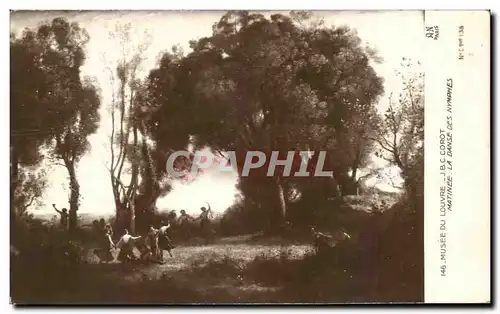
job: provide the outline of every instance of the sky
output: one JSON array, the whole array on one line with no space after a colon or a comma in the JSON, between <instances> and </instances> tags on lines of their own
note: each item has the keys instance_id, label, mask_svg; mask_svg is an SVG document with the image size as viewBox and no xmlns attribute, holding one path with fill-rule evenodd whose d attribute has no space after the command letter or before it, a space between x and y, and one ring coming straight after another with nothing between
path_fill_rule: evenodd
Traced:
<instances>
[{"instance_id":1,"label":"sky","mask_svg":"<svg viewBox=\"0 0 500 314\"><path fill-rule=\"evenodd\" d=\"M96 77L102 92L101 124L98 131L89 138L92 148L82 159L78 165L77 172L82 194L80 213L95 215L106 215L114 212L114 207L111 186L108 173L105 165L109 163L109 138L111 124L107 107L111 102L111 87L107 67L114 68L113 64L119 57L118 44L109 38L109 32L114 30L117 24L131 23L135 42L144 42L146 32L152 43L144 54L145 59L138 74L143 77L153 68L162 52L168 50L175 45L180 45L186 53L190 51L188 44L190 40L212 35L212 26L225 13L216 11L202 12L187 11L183 12L167 11L118 11L114 12L84 11L61 12L51 11L18 12L11 15L11 32L20 33L25 27L36 28L40 22L58 17L65 17L71 22L77 22L89 32L90 40L86 48L86 62L82 68L82 75ZM391 11L387 12L365 11L320 11L313 14L317 17L322 17L326 25L346 25L357 30L360 39L378 51L384 62L372 65L376 71L384 80L385 94L380 100L378 105L381 110L388 104L388 94L401 88L394 71L398 67L402 57L420 60L421 46L424 26L422 13L418 11ZM157 201L158 209L184 209L189 213L197 213L207 200L215 212L222 212L233 203L238 192L235 187L237 180L236 173L220 174L209 172L188 183L173 182L173 191ZM36 208L35 213L46 214L53 211L51 204L55 203L62 207L68 206L68 185L67 170L59 166L44 165L49 171L49 184L43 199L43 206ZM390 190L389 184L382 182L375 182L380 188ZM380 160L374 159L373 164L377 165L382 164ZM391 173L397 173L396 169L388 168Z\"/></svg>"}]
</instances>

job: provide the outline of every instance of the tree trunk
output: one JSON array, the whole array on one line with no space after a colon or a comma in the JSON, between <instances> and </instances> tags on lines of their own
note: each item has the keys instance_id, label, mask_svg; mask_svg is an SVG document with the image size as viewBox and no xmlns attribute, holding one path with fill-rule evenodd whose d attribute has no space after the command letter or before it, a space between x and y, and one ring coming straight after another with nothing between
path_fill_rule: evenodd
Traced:
<instances>
[{"instance_id":1,"label":"tree trunk","mask_svg":"<svg viewBox=\"0 0 500 314\"><path fill-rule=\"evenodd\" d=\"M354 195L356 192L356 188L355 190L356 184L352 181L352 177L347 174L346 172L342 172L337 176L337 180L340 186L340 188L342 196L350 195Z\"/></svg>"},{"instance_id":2,"label":"tree trunk","mask_svg":"<svg viewBox=\"0 0 500 314\"><path fill-rule=\"evenodd\" d=\"M146 128L143 121L140 126L143 137L141 145L142 166L141 175L141 182L138 195L135 203L139 210L137 213L137 223L141 226L137 226L146 231L152 220L154 218L156 202L160 195L161 194L159 181L161 174L161 170L159 170L160 156L151 152L146 140Z\"/></svg>"},{"instance_id":3,"label":"tree trunk","mask_svg":"<svg viewBox=\"0 0 500 314\"><path fill-rule=\"evenodd\" d=\"M129 214L130 222L130 230L129 230L133 235L135 232L136 227L135 220L135 203L134 205L132 201L129 206L130 216ZM133 200L134 196L132 199Z\"/></svg>"},{"instance_id":4,"label":"tree trunk","mask_svg":"<svg viewBox=\"0 0 500 314\"><path fill-rule=\"evenodd\" d=\"M70 194L69 201L70 205L69 214L70 215L69 220L69 232L74 233L77 228L77 212L79 208L80 188L77 178L74 164L74 160L66 158L63 160L68 171L70 183Z\"/></svg>"},{"instance_id":5,"label":"tree trunk","mask_svg":"<svg viewBox=\"0 0 500 314\"><path fill-rule=\"evenodd\" d=\"M269 178L268 185L269 187L267 191L265 191L267 197L260 200L264 208L267 207L269 208L269 226L268 226L270 234L279 233L280 229L284 222L286 213L286 203L283 186L279 178L273 177L275 178Z\"/></svg>"},{"instance_id":6,"label":"tree trunk","mask_svg":"<svg viewBox=\"0 0 500 314\"><path fill-rule=\"evenodd\" d=\"M130 232L135 234L136 226L136 215L135 200L137 192L138 174L139 162L137 159L137 153L132 161L132 171L130 187L129 200L129 206L130 216L129 214L130 222ZM133 147L137 152L138 144L138 130L136 124L133 127Z\"/></svg>"},{"instance_id":7,"label":"tree trunk","mask_svg":"<svg viewBox=\"0 0 500 314\"><path fill-rule=\"evenodd\" d=\"M119 211L122 209L122 204L119 197L119 188L117 185L117 184L116 180L112 174L111 174L110 178L112 186L114 200L115 202L115 212L117 219Z\"/></svg>"},{"instance_id":8,"label":"tree trunk","mask_svg":"<svg viewBox=\"0 0 500 314\"><path fill-rule=\"evenodd\" d=\"M357 172L358 168L357 167L353 167L352 169L351 180L353 180L355 182L357 181L356 176L357 178Z\"/></svg>"},{"instance_id":9,"label":"tree trunk","mask_svg":"<svg viewBox=\"0 0 500 314\"><path fill-rule=\"evenodd\" d=\"M281 219L284 221L286 217L287 207L287 193L286 193L284 184L282 179L278 178L277 177L278 195L279 193L280 207Z\"/></svg>"},{"instance_id":10,"label":"tree trunk","mask_svg":"<svg viewBox=\"0 0 500 314\"><path fill-rule=\"evenodd\" d=\"M70 179L70 209L78 210L79 206L80 188L79 184L77 180L76 173L73 161L67 161L66 165Z\"/></svg>"}]
</instances>

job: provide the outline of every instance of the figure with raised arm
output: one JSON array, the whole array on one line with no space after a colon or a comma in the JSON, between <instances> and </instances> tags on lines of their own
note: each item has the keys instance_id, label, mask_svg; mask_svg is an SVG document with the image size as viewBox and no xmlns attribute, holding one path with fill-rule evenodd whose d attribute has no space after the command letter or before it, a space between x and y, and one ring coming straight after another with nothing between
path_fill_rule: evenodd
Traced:
<instances>
[{"instance_id":1,"label":"figure with raised arm","mask_svg":"<svg viewBox=\"0 0 500 314\"><path fill-rule=\"evenodd\" d=\"M165 224L165 222L161 220L161 225L158 230L158 237L159 253L160 261L163 262L164 258L164 254L163 254L165 250L169 253L170 257L173 257L172 250L174 246L171 239L168 234L168 230L170 229L171 225L169 221Z\"/></svg>"},{"instance_id":2,"label":"figure with raised arm","mask_svg":"<svg viewBox=\"0 0 500 314\"><path fill-rule=\"evenodd\" d=\"M60 225L63 230L67 230L68 228L68 221L69 215L66 208L62 208L62 210L58 210L55 204L52 204L52 205L55 210L60 216Z\"/></svg>"}]
</instances>

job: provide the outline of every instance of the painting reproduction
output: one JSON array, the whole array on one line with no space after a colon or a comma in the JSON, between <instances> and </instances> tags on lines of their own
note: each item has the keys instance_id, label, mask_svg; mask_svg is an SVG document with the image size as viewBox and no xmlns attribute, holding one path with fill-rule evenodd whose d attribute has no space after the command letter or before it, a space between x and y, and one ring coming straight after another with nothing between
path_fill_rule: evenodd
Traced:
<instances>
[{"instance_id":1,"label":"painting reproduction","mask_svg":"<svg viewBox=\"0 0 500 314\"><path fill-rule=\"evenodd\" d=\"M426 28L422 11L10 11L10 200L10 291L12 304L218 304L424 302L424 193L424 136L427 95L424 41L447 35L442 28Z\"/></svg>"}]
</instances>

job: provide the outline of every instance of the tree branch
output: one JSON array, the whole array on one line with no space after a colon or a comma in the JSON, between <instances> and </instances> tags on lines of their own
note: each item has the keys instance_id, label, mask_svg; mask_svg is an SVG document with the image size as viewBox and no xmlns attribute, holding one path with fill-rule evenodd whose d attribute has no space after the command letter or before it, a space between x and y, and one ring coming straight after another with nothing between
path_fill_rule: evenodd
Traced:
<instances>
[{"instance_id":1,"label":"tree branch","mask_svg":"<svg viewBox=\"0 0 500 314\"><path fill-rule=\"evenodd\" d=\"M366 179L375 175L383 169L384 168L375 168L377 169L372 169L366 174L360 177L356 180L356 183L360 184L361 180Z\"/></svg>"},{"instance_id":2,"label":"tree branch","mask_svg":"<svg viewBox=\"0 0 500 314\"><path fill-rule=\"evenodd\" d=\"M395 162L393 158L388 158L382 155L380 157L390 163L391 163L391 164ZM391 153L391 156L393 156L393 153Z\"/></svg>"},{"instance_id":3,"label":"tree branch","mask_svg":"<svg viewBox=\"0 0 500 314\"><path fill-rule=\"evenodd\" d=\"M397 189L402 189L402 187L401 186L397 186L394 182L391 176L387 175L384 176L387 177L389 179L391 186Z\"/></svg>"},{"instance_id":4,"label":"tree branch","mask_svg":"<svg viewBox=\"0 0 500 314\"><path fill-rule=\"evenodd\" d=\"M66 167L66 165L62 163L57 162L53 162L50 164L58 166Z\"/></svg>"},{"instance_id":5,"label":"tree branch","mask_svg":"<svg viewBox=\"0 0 500 314\"><path fill-rule=\"evenodd\" d=\"M125 197L129 204L132 204L132 202L128 195L127 195L125 186L124 185L122 181L115 177L116 182L121 186L123 193L124 197Z\"/></svg>"},{"instance_id":6,"label":"tree branch","mask_svg":"<svg viewBox=\"0 0 500 314\"><path fill-rule=\"evenodd\" d=\"M120 139L119 143L120 141L119 151L117 159L117 163L113 169L113 172L115 172L120 163L120 160L124 160L124 152L126 143L128 143L128 131L126 135L127 135L126 139L124 139L124 130L125 110L126 112L125 103L125 86L126 84L125 79L127 78L123 78L123 81L120 77L121 82L120 89L120 135L119 133ZM121 168L118 173L119 175L121 172Z\"/></svg>"},{"instance_id":7,"label":"tree branch","mask_svg":"<svg viewBox=\"0 0 500 314\"><path fill-rule=\"evenodd\" d=\"M130 125L130 116L132 111L133 105L133 99L134 95L133 91L131 91L129 108L128 111L128 120L129 120L126 127L126 134L124 139L121 143L120 154L121 152L121 158L120 165L118 171L119 172L115 175L120 179L121 175L124 163L126 159L127 154L130 135L130 129L136 127ZM124 106L124 101L122 101L123 103L122 105ZM122 131L120 132L123 132L123 127L122 125ZM122 114L122 119L125 119L124 118ZM123 111L125 111L125 108L123 108Z\"/></svg>"},{"instance_id":8,"label":"tree branch","mask_svg":"<svg viewBox=\"0 0 500 314\"><path fill-rule=\"evenodd\" d=\"M388 146L384 145L380 139L374 137L370 137L369 139L374 141L378 143L383 149L392 154L392 152L393 154L395 149L389 146L392 146L390 145Z\"/></svg>"},{"instance_id":9,"label":"tree branch","mask_svg":"<svg viewBox=\"0 0 500 314\"><path fill-rule=\"evenodd\" d=\"M112 90L112 96L111 117L111 138L110 142L111 156L111 168L114 169L115 156L114 149L115 124L115 108L116 100L115 83L113 73L109 67L105 67L110 73L110 83Z\"/></svg>"},{"instance_id":10,"label":"tree branch","mask_svg":"<svg viewBox=\"0 0 500 314\"><path fill-rule=\"evenodd\" d=\"M27 210L27 208L29 208L37 197L34 194L31 198L30 202L27 204L23 206L23 212Z\"/></svg>"},{"instance_id":11,"label":"tree branch","mask_svg":"<svg viewBox=\"0 0 500 314\"><path fill-rule=\"evenodd\" d=\"M225 156L224 156L222 152L221 153L220 149L216 148L214 150L218 155L219 153L220 157L225 158L223 159L230 160Z\"/></svg>"}]
</instances>

